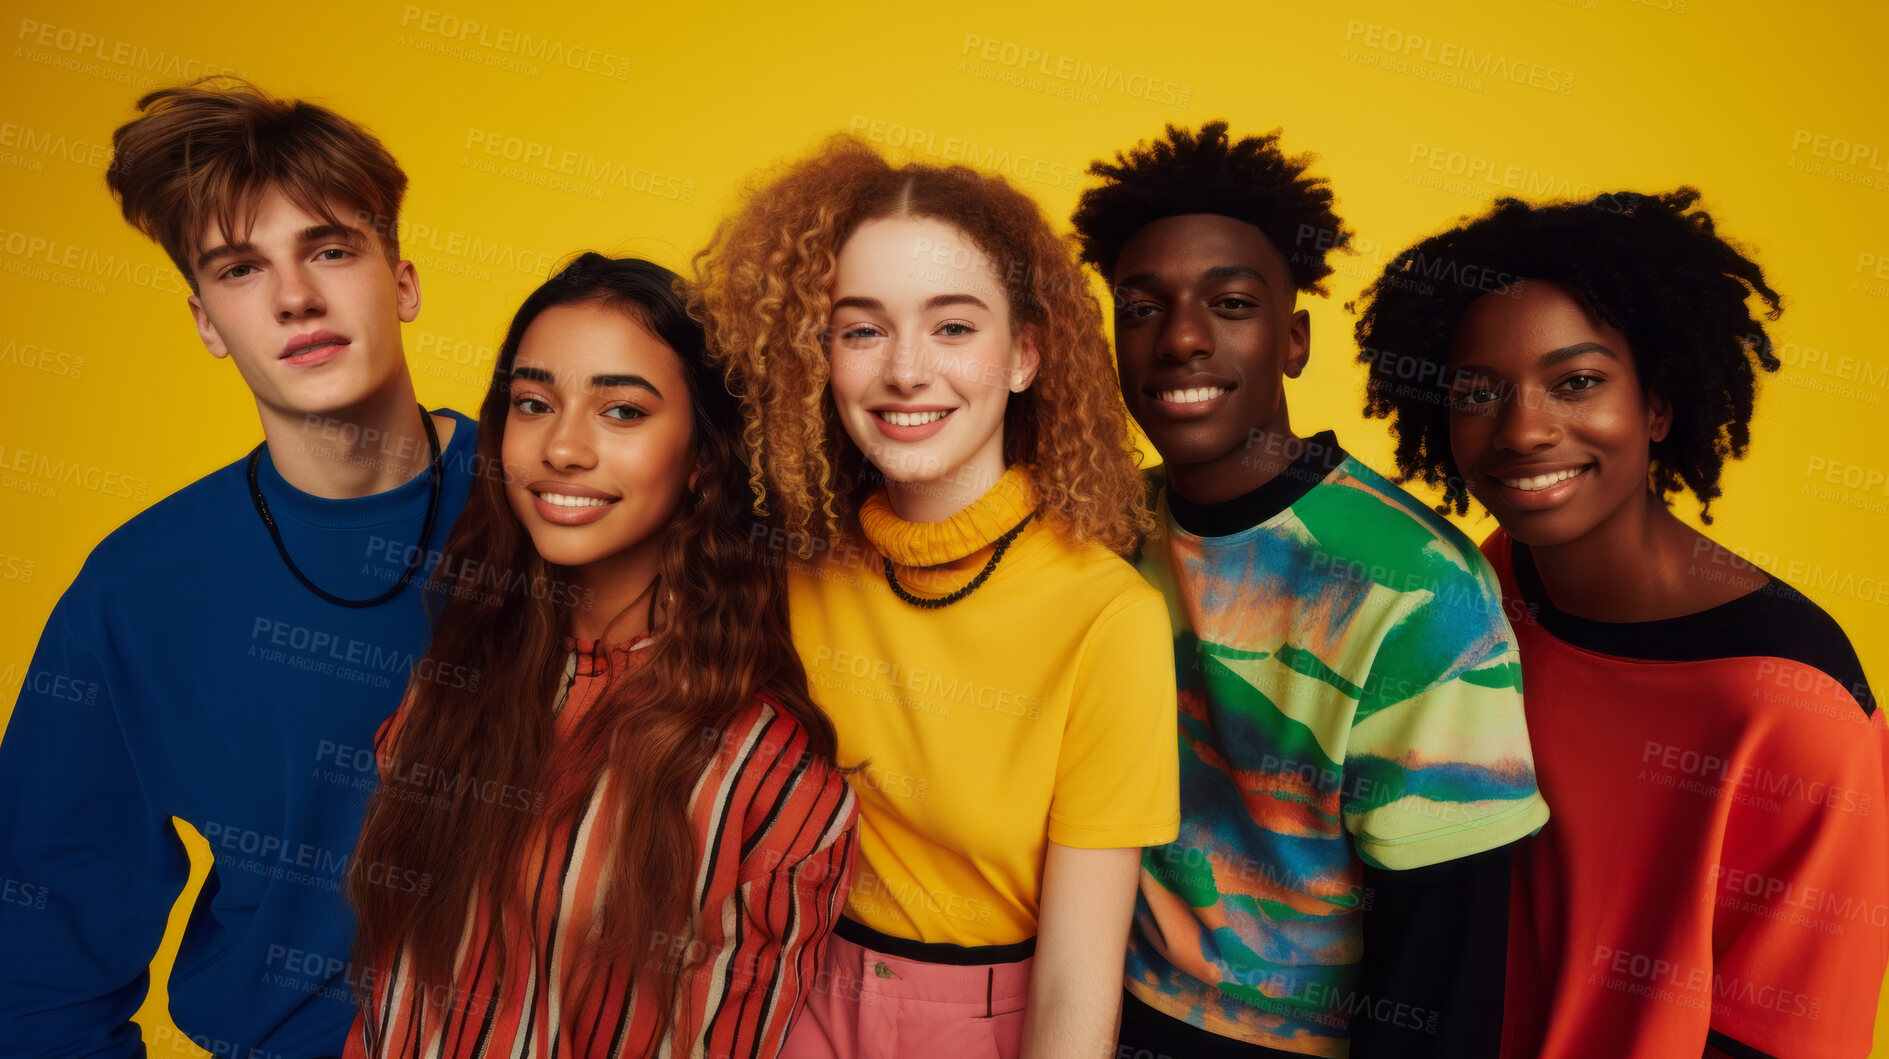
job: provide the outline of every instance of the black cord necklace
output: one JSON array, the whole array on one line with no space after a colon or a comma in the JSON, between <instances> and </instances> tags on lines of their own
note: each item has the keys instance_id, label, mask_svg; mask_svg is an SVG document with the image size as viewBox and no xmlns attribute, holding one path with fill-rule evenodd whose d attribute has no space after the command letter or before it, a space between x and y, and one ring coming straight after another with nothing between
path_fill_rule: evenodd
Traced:
<instances>
[{"instance_id":1,"label":"black cord necklace","mask_svg":"<svg viewBox=\"0 0 1889 1059\"><path fill-rule=\"evenodd\" d=\"M900 585L896 577L894 563L889 557L882 557L885 575L889 585L896 596L910 605L924 609L938 609L962 599L982 585L990 576L1010 545L1034 516L1034 510L1015 526L993 542L993 554L981 571L967 584L943 597L929 598L915 596Z\"/></svg>"},{"instance_id":2,"label":"black cord necklace","mask_svg":"<svg viewBox=\"0 0 1889 1059\"><path fill-rule=\"evenodd\" d=\"M431 459L429 471L429 499L420 542L404 573L393 587L377 597L363 600L348 599L331 594L312 582L297 566L291 558L258 484L258 468L265 441L252 451L247 464L247 481L255 509L265 525L284 564L304 587L329 603L348 608L369 608L389 602L404 589L419 569L429 551L431 535L435 525L443 483L442 451L435 426L423 405L417 405L429 440Z\"/></svg>"}]
</instances>

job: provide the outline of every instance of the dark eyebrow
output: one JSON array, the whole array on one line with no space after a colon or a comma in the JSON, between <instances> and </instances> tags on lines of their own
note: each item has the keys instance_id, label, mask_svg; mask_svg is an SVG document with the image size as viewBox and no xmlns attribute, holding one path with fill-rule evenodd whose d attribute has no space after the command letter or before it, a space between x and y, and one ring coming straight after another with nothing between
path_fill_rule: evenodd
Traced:
<instances>
[{"instance_id":1,"label":"dark eyebrow","mask_svg":"<svg viewBox=\"0 0 1889 1059\"><path fill-rule=\"evenodd\" d=\"M1211 267L1202 274L1202 278L1210 281L1246 277L1250 277L1270 287L1270 282L1262 272L1249 266L1233 264ZM1126 277L1115 284L1116 289L1145 286L1159 283L1160 277L1152 272L1141 272Z\"/></svg>"},{"instance_id":2,"label":"dark eyebrow","mask_svg":"<svg viewBox=\"0 0 1889 1059\"><path fill-rule=\"evenodd\" d=\"M859 308L869 311L882 312L884 308L883 303L873 298L857 296L850 296L837 300L832 307L834 311L844 308Z\"/></svg>"},{"instance_id":3,"label":"dark eyebrow","mask_svg":"<svg viewBox=\"0 0 1889 1059\"><path fill-rule=\"evenodd\" d=\"M364 234L359 230L348 226L333 224L323 224L306 228L296 235L298 245L338 239L352 246L364 245ZM196 269L202 271L217 260L226 257L258 253L255 243L244 241L235 243L227 243L204 252L195 260Z\"/></svg>"},{"instance_id":4,"label":"dark eyebrow","mask_svg":"<svg viewBox=\"0 0 1889 1059\"><path fill-rule=\"evenodd\" d=\"M1270 282L1260 271L1249 266L1241 265L1223 265L1208 269L1204 274L1204 278L1211 280L1220 280L1244 277L1252 278L1264 284L1270 288Z\"/></svg>"},{"instance_id":5,"label":"dark eyebrow","mask_svg":"<svg viewBox=\"0 0 1889 1059\"><path fill-rule=\"evenodd\" d=\"M928 311L953 305L972 305L988 311L989 307L983 300L971 294L965 293L953 293L933 296L925 302L924 309Z\"/></svg>"},{"instance_id":6,"label":"dark eyebrow","mask_svg":"<svg viewBox=\"0 0 1889 1059\"><path fill-rule=\"evenodd\" d=\"M619 375L598 375L590 377L590 385L594 388L636 387L646 389L660 399L663 395L653 384L643 377L635 374L623 374Z\"/></svg>"},{"instance_id":7,"label":"dark eyebrow","mask_svg":"<svg viewBox=\"0 0 1889 1059\"><path fill-rule=\"evenodd\" d=\"M633 374L593 375L589 381L590 388L600 389L624 387L636 387L646 389L660 399L664 398L659 389L642 376ZM511 378L538 382L547 385L555 385L554 377L548 370L532 367L514 367L511 372Z\"/></svg>"},{"instance_id":8,"label":"dark eyebrow","mask_svg":"<svg viewBox=\"0 0 1889 1059\"><path fill-rule=\"evenodd\" d=\"M337 239L352 244L358 244L364 241L364 233L354 227L336 224L322 224L303 229L297 236L297 242L303 244Z\"/></svg>"},{"instance_id":9,"label":"dark eyebrow","mask_svg":"<svg viewBox=\"0 0 1889 1059\"><path fill-rule=\"evenodd\" d=\"M1542 355L1538 360L1538 366L1549 367L1584 354L1593 353L1604 355L1610 359L1619 360L1618 356L1610 349L1602 344L1591 342L1581 342L1557 349Z\"/></svg>"},{"instance_id":10,"label":"dark eyebrow","mask_svg":"<svg viewBox=\"0 0 1889 1059\"><path fill-rule=\"evenodd\" d=\"M1620 359L1611 349L1599 343L1583 342L1549 351L1538 358L1537 365L1544 368L1553 366L1583 354L1596 353L1615 360ZM1493 367L1479 364L1465 364L1449 370L1458 382L1470 376L1493 376L1499 374Z\"/></svg>"}]
</instances>

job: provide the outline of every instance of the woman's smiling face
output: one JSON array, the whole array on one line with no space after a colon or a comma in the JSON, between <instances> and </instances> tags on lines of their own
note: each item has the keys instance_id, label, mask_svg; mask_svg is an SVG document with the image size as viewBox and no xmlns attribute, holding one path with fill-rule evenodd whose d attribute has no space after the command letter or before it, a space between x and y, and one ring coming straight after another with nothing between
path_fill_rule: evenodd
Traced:
<instances>
[{"instance_id":1,"label":"woman's smiling face","mask_svg":"<svg viewBox=\"0 0 1889 1059\"><path fill-rule=\"evenodd\" d=\"M507 496L513 511L546 561L577 568L656 547L687 489L694 463L691 397L678 355L626 312L597 300L546 308L525 330L512 370L510 403L502 444Z\"/></svg>"},{"instance_id":2,"label":"woman's smiling face","mask_svg":"<svg viewBox=\"0 0 1889 1059\"><path fill-rule=\"evenodd\" d=\"M941 496L959 483L973 500L1004 472L1003 427L1010 394L1027 388L1038 363L1031 336L1012 329L1010 303L996 265L953 225L932 218L894 217L864 222L846 242L838 258L829 328L830 390L838 417L857 448L896 486L939 484Z\"/></svg>"},{"instance_id":3,"label":"woman's smiling face","mask_svg":"<svg viewBox=\"0 0 1889 1059\"><path fill-rule=\"evenodd\" d=\"M1471 491L1514 539L1537 548L1562 544L1582 538L1649 493L1648 476L1652 443L1664 438L1671 421L1666 403L1642 390L1633 353L1623 332L1595 318L1571 289L1552 281L1526 280L1482 296L1465 311L1452 336L1449 353L1450 441L1455 465Z\"/></svg>"}]
</instances>

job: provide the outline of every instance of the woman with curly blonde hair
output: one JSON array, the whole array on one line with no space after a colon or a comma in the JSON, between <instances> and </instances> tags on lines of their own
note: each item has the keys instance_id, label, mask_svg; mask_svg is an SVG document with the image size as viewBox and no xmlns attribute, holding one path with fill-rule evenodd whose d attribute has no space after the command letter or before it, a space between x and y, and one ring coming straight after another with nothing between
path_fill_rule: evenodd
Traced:
<instances>
[{"instance_id":1,"label":"woman with curly blonde hair","mask_svg":"<svg viewBox=\"0 0 1889 1059\"><path fill-rule=\"evenodd\" d=\"M1170 626L1162 599L1122 559L1150 524L1100 313L1072 253L1032 201L999 179L961 167L896 166L842 136L753 191L700 257L699 312L743 408L754 486L772 526L756 528L790 559L790 619L815 698L833 719L861 806L859 865L846 911L826 951L827 975L792 1034L783 1055L1095 1055L1113 1052L1120 982L1141 847L1172 840L1179 824Z\"/></svg>"}]
</instances>

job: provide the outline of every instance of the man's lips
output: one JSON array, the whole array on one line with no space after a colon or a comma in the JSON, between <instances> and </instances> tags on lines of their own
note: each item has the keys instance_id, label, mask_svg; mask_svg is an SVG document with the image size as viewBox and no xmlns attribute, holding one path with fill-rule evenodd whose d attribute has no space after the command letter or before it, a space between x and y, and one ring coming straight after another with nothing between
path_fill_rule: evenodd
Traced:
<instances>
[{"instance_id":1,"label":"man's lips","mask_svg":"<svg viewBox=\"0 0 1889 1059\"><path fill-rule=\"evenodd\" d=\"M1151 381L1143 386L1142 391L1146 400L1144 410L1168 417L1191 418L1210 415L1224 406L1236 386L1231 380L1212 376L1193 375L1189 376L1172 376Z\"/></svg>"},{"instance_id":2,"label":"man's lips","mask_svg":"<svg viewBox=\"0 0 1889 1059\"><path fill-rule=\"evenodd\" d=\"M309 333L299 334L290 339L278 359L300 364L319 359L325 359L351 343L347 337L325 330Z\"/></svg>"},{"instance_id":3,"label":"man's lips","mask_svg":"<svg viewBox=\"0 0 1889 1059\"><path fill-rule=\"evenodd\" d=\"M281 359L292 357L302 357L329 345L348 345L349 339L341 334L335 334L330 330L311 330L305 334L298 334L281 348Z\"/></svg>"}]
</instances>

